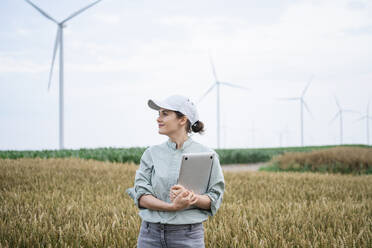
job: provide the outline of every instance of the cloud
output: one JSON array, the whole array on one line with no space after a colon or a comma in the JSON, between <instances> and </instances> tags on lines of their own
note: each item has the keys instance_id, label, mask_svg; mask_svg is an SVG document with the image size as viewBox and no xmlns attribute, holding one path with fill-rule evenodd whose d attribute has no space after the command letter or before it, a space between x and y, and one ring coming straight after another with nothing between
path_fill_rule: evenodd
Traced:
<instances>
[{"instance_id":1,"label":"cloud","mask_svg":"<svg viewBox=\"0 0 372 248\"><path fill-rule=\"evenodd\" d=\"M96 13L95 15L94 13L94 18L95 18L99 21L108 24L117 24L121 22L121 18L119 16L110 14Z\"/></svg>"},{"instance_id":2,"label":"cloud","mask_svg":"<svg viewBox=\"0 0 372 248\"><path fill-rule=\"evenodd\" d=\"M142 3L132 2L130 8L121 9L112 3L110 12L100 8L90 13L94 18L83 18L71 24L71 28L66 28L64 48L65 54L65 74L66 132L71 145L78 146L111 145L152 144L163 139L156 131L155 112L147 112L146 99L152 97L162 98L172 93L178 92L196 99L202 95L214 81L208 58L208 50L213 57L219 80L244 85L251 88L251 92L244 92L221 86L221 124L226 127L220 137L231 147L240 147L250 145L252 136L248 131L253 119L256 129L255 146L278 146L278 134L274 132L287 125L290 134L283 145L299 145L299 104L292 102L276 102L275 97L299 96L305 86L310 75L314 73L315 77L305 98L316 120L305 114L305 144L330 143L330 138L338 137L337 124L326 125L338 109L331 94L336 94L345 108L365 108L364 100L370 95L372 54L370 30L372 25L370 6L366 0L357 4L342 0L325 1L293 1L289 4L265 7L268 3L255 3L261 5L254 9L256 17L251 17L252 10L243 2L235 1L224 9L222 2L210 10L206 1L204 9L194 10L191 3L183 3L188 9L180 8L176 3L170 2L165 6L156 4L156 10ZM30 31L15 27L19 35L1 35L10 48L0 54L0 81L10 82L0 90L10 99L3 99L2 106L12 112L18 102L25 102L20 92L46 91L47 80L55 33L55 29L43 24ZM216 90L203 100L198 109L208 128L207 135L196 139L212 146L216 145ZM50 95L46 95L44 102L54 110L58 110L58 63L56 63ZM351 123L352 116L348 116L345 122L345 135L361 137L361 129ZM28 109L42 109L29 103L40 102L40 97L30 93L27 103ZM19 36L24 39L28 32L36 32L32 39L32 43L15 40ZM18 82L30 83L26 91L23 87L16 88ZM11 124L19 120L8 118L9 127L21 128ZM98 132L106 141L100 143L95 137ZM44 19L29 10L43 23ZM241 5L250 10L248 15ZM141 132L130 132L126 130L141 130ZM23 144L23 139L19 138L18 144ZM54 126L58 125L56 115ZM235 15L239 6L239 14Z\"/></svg>"},{"instance_id":3,"label":"cloud","mask_svg":"<svg viewBox=\"0 0 372 248\"><path fill-rule=\"evenodd\" d=\"M48 66L35 63L32 59L21 58L17 58L12 56L8 56L0 55L0 73L33 73L33 74L37 73L44 72L49 69Z\"/></svg>"},{"instance_id":4,"label":"cloud","mask_svg":"<svg viewBox=\"0 0 372 248\"><path fill-rule=\"evenodd\" d=\"M32 32L32 30L30 29L20 28L16 30L16 34L22 36L29 36Z\"/></svg>"},{"instance_id":5,"label":"cloud","mask_svg":"<svg viewBox=\"0 0 372 248\"><path fill-rule=\"evenodd\" d=\"M344 29L345 33L352 35L372 35L372 25L368 25L366 26L362 26L354 28Z\"/></svg>"},{"instance_id":6,"label":"cloud","mask_svg":"<svg viewBox=\"0 0 372 248\"><path fill-rule=\"evenodd\" d=\"M354 10L358 10L356 11L362 10L366 8L366 3L362 1L350 1L347 5L349 9Z\"/></svg>"}]
</instances>

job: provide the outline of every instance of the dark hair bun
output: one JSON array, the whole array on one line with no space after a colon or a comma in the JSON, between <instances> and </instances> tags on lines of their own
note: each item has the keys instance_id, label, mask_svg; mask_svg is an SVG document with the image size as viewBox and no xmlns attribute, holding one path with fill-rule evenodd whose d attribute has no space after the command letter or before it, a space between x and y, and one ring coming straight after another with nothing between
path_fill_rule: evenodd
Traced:
<instances>
[{"instance_id":1,"label":"dark hair bun","mask_svg":"<svg viewBox=\"0 0 372 248\"><path fill-rule=\"evenodd\" d=\"M204 129L204 123L200 121L198 121L194 123L195 124L191 126L193 127L191 128L193 132L203 134L205 130Z\"/></svg>"}]
</instances>

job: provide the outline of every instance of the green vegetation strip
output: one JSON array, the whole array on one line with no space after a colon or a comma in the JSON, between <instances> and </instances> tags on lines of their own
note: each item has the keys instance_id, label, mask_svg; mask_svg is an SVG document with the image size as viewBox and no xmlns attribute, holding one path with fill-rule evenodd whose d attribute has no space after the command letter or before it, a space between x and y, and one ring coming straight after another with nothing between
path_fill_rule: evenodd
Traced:
<instances>
[{"instance_id":1,"label":"green vegetation strip","mask_svg":"<svg viewBox=\"0 0 372 248\"><path fill-rule=\"evenodd\" d=\"M130 164L111 163L73 158L53 159L28 158L14 160L6 159L0 160L0 247L136 247L141 220L132 199L125 193L125 189L132 186L137 166ZM225 172L226 189L221 207L215 216L204 222L206 247L366 247L372 247L372 175L359 176L311 173L283 173L251 172L229 173Z\"/></svg>"},{"instance_id":2,"label":"green vegetation strip","mask_svg":"<svg viewBox=\"0 0 372 248\"><path fill-rule=\"evenodd\" d=\"M339 173L344 174L372 174L372 149L363 147L336 147L320 150L314 150L310 152L289 152L273 157L268 166L262 167L259 169L262 171L267 171L278 172L282 171L305 172Z\"/></svg>"},{"instance_id":3,"label":"green vegetation strip","mask_svg":"<svg viewBox=\"0 0 372 248\"><path fill-rule=\"evenodd\" d=\"M87 159L93 159L99 161L120 162L118 163L132 162L139 164L141 156L146 148L144 147L122 148L110 148L81 149L75 150L68 149L62 150L23 151L0 151L0 158L4 159L7 158L11 159L26 158L70 158L68 157ZM286 152L294 152L309 151L329 148L334 146L311 146L307 147L294 147L272 148L244 149L215 149L219 156L221 164L230 164L251 163L266 162L272 159L273 156L285 153ZM351 147L367 147L369 146L357 145L347 145Z\"/></svg>"}]
</instances>

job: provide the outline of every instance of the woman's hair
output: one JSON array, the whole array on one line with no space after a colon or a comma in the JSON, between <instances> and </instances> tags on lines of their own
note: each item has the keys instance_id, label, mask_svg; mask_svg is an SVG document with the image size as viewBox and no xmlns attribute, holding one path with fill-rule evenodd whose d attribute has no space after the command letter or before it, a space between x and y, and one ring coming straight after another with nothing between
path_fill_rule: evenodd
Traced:
<instances>
[{"instance_id":1,"label":"woman's hair","mask_svg":"<svg viewBox=\"0 0 372 248\"><path fill-rule=\"evenodd\" d=\"M191 133L192 131L196 133L203 134L205 132L204 127L204 123L200 121L198 121L191 126L191 123L189 119L187 119L187 123L185 128L187 133ZM176 113L177 117L177 118L181 118L185 115L178 111L173 111Z\"/></svg>"}]
</instances>

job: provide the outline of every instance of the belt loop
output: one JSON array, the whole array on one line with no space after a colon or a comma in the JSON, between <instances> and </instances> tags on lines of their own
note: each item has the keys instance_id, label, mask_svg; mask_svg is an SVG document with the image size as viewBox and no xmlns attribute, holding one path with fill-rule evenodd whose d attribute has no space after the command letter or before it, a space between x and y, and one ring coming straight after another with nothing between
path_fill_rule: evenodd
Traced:
<instances>
[{"instance_id":1,"label":"belt loop","mask_svg":"<svg viewBox=\"0 0 372 248\"><path fill-rule=\"evenodd\" d=\"M149 222L146 221L146 227L149 228Z\"/></svg>"},{"instance_id":2,"label":"belt loop","mask_svg":"<svg viewBox=\"0 0 372 248\"><path fill-rule=\"evenodd\" d=\"M194 224L190 224L189 227L190 231L192 231L193 225Z\"/></svg>"}]
</instances>

